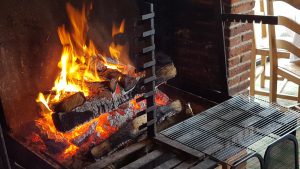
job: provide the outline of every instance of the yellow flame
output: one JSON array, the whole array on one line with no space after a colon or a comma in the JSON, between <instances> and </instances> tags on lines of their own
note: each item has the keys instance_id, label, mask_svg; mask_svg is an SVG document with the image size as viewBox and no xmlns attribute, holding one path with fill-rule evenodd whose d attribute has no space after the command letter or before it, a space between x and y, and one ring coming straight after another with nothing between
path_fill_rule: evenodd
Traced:
<instances>
[{"instance_id":1,"label":"yellow flame","mask_svg":"<svg viewBox=\"0 0 300 169\"><path fill-rule=\"evenodd\" d=\"M40 102L41 103L50 111L51 111L48 105L50 99L50 95L47 96L49 97L45 98L45 96L41 93L38 94L38 99L37 97L36 102Z\"/></svg>"},{"instance_id":2,"label":"yellow flame","mask_svg":"<svg viewBox=\"0 0 300 169\"><path fill-rule=\"evenodd\" d=\"M114 59L118 61L119 59L120 61L121 53L123 52L124 46L116 44L114 42L110 44L109 49L110 54ZM121 25L120 23L120 27L118 27L114 24L113 23L112 33L112 37L113 37L118 34L123 33L124 33L125 29L125 20L122 20Z\"/></svg>"}]
</instances>

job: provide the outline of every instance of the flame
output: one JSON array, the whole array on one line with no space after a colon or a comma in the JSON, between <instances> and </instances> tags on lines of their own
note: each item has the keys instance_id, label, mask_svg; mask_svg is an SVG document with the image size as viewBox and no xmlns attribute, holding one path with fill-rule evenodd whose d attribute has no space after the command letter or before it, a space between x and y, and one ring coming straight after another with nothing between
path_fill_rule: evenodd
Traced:
<instances>
[{"instance_id":1,"label":"flame","mask_svg":"<svg viewBox=\"0 0 300 169\"><path fill-rule=\"evenodd\" d=\"M113 43L110 44L109 49L110 54L115 60L119 60L121 56L122 51L123 53L124 46L117 44L113 42ZM125 20L122 20L122 21L119 28L114 24L113 25L112 33L112 37L114 37L118 34L120 34L124 33L125 29Z\"/></svg>"},{"instance_id":2,"label":"flame","mask_svg":"<svg viewBox=\"0 0 300 169\"><path fill-rule=\"evenodd\" d=\"M121 70L125 67L119 64L108 63L105 57L99 54L93 41L89 40L88 44L86 44L88 27L87 20L87 16L90 9L92 9L91 5L88 10L84 4L81 11L76 9L69 3L67 3L66 8L69 18L71 23L72 29L71 33L67 31L64 25L58 27L58 35L63 48L60 63L59 61L58 66L61 70L55 81L54 85L52 89L54 95L48 96L48 99L42 99L46 97L40 92L38 96L37 102L41 102L49 111L50 109L49 103L53 103L60 101L64 97L69 94L77 92L83 92L85 96L89 96L89 91L85 84L87 82L98 82L105 81L105 78L99 76L97 69L97 64L91 60L98 58L104 66L113 69ZM110 54L114 59L118 61L123 51L123 46L112 43L109 47ZM125 20L123 20L118 28L115 24L113 24L112 37L119 33L124 33L125 27Z\"/></svg>"},{"instance_id":3,"label":"flame","mask_svg":"<svg viewBox=\"0 0 300 169\"><path fill-rule=\"evenodd\" d=\"M60 70L49 95L45 95L39 92L36 102L40 102L47 110L44 109L41 113L41 118L38 118L35 122L36 126L40 129L42 134L47 136L50 139L55 139L55 141L66 143L68 146L62 153L59 158L63 159L71 157L79 151L79 147L73 144L72 140L81 135L87 132L89 128L93 123L98 122L95 132L100 134L102 139L109 137L113 133L117 131L117 127L111 126L108 120L109 112L82 125L78 126L71 131L66 133L62 133L56 130L55 126L52 119L52 114L54 113L51 109L51 105L58 102L70 94L77 92L83 92L85 96L89 96L89 90L85 84L88 82L100 82L106 80L104 77L99 76L97 69L98 63L111 69L116 69L124 72L126 67L119 62L120 57L124 51L122 45L111 43L109 47L110 56L117 61L117 63L109 63L104 55L100 55L93 41L87 38L87 33L88 29L87 18L89 12L92 8L92 6L86 7L84 4L82 10L77 10L69 3L67 3L66 8L71 25L71 31L69 32L64 25L60 26L57 31L61 44L63 47L60 61L57 66ZM125 20L123 20L118 28L115 24L113 24L112 33L113 37L120 33L124 33L125 27ZM32 140L36 141L41 138L33 135ZM95 62L96 60L100 62Z\"/></svg>"},{"instance_id":4,"label":"flame","mask_svg":"<svg viewBox=\"0 0 300 169\"><path fill-rule=\"evenodd\" d=\"M118 27L114 24L116 23L113 23L112 33L112 37L113 37L118 34L120 33L124 33L125 29L125 20L122 20L121 25L120 23L120 27Z\"/></svg>"},{"instance_id":5,"label":"flame","mask_svg":"<svg viewBox=\"0 0 300 169\"><path fill-rule=\"evenodd\" d=\"M37 97L36 102L40 102L41 103L50 111L51 111L48 105L50 99L50 95L47 96L49 97L45 98L45 96L41 93L38 94L38 99Z\"/></svg>"}]
</instances>

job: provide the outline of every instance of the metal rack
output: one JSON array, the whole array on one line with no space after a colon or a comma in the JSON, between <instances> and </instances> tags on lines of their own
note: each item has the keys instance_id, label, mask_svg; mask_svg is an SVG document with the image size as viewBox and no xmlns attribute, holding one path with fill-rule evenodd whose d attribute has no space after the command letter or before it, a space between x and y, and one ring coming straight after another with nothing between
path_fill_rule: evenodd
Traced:
<instances>
[{"instance_id":1,"label":"metal rack","mask_svg":"<svg viewBox=\"0 0 300 169\"><path fill-rule=\"evenodd\" d=\"M154 37L155 33L154 24L154 7L153 3L145 2L144 1L144 5L140 5L146 8L141 10L142 15L141 18L141 24L145 25L149 25L150 29L150 30L145 31L142 33L142 37L140 37L141 40L150 42L150 46L144 47L139 53L139 57L150 57L150 60L149 60L140 67L139 71L145 71L146 75L144 79L143 80L143 84L145 89L145 93L142 97L137 100L137 102L139 102L145 99L147 104L147 109L137 114L137 116L141 116L142 115L147 114L147 124L141 126L140 130L147 128L147 133L149 137L154 137L156 133L156 107L154 99L155 89L155 82L156 78L155 71L155 63L156 65L155 56L155 50Z\"/></svg>"},{"instance_id":2,"label":"metal rack","mask_svg":"<svg viewBox=\"0 0 300 169\"><path fill-rule=\"evenodd\" d=\"M237 166L241 163L253 157L257 157L263 167L266 162L267 163L270 146L275 145L278 141L288 139L293 141L295 137L289 134L296 130L299 126L300 114L296 112L272 103L269 103L252 97L240 95L222 103L210 109L176 125L161 132L160 134L172 140L174 140L188 147L208 155L213 158L233 167ZM298 145L294 141L296 154L298 151Z\"/></svg>"}]
</instances>

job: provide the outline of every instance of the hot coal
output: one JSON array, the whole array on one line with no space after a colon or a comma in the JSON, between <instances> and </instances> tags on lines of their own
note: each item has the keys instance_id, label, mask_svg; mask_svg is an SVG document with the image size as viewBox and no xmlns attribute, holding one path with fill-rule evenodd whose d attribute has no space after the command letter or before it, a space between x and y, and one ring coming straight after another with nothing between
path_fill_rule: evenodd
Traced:
<instances>
[{"instance_id":1,"label":"hot coal","mask_svg":"<svg viewBox=\"0 0 300 169\"><path fill-rule=\"evenodd\" d=\"M92 135L95 131L98 124L98 121L97 121L92 124L90 126L87 132L86 132L82 135L77 136L77 137L70 141L73 143L73 144L79 147L88 139L88 137Z\"/></svg>"},{"instance_id":2,"label":"hot coal","mask_svg":"<svg viewBox=\"0 0 300 169\"><path fill-rule=\"evenodd\" d=\"M146 123L147 123L147 114L140 116L131 121L124 126L123 126L115 133L106 140L100 144L91 149L91 153L94 157L98 158L104 155L113 149L113 147L116 147L121 144L129 140L136 140L141 134L139 130L140 127ZM182 106L180 101L178 100L177 100L167 105L158 107L157 110L157 121L159 121L167 115L171 113L175 114L178 113L182 111Z\"/></svg>"}]
</instances>

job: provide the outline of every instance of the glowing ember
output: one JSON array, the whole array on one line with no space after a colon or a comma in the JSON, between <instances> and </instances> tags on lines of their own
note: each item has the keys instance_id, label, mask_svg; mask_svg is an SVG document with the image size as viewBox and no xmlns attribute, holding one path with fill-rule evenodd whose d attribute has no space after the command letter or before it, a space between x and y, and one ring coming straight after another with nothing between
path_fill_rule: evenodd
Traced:
<instances>
[{"instance_id":1,"label":"glowing ember","mask_svg":"<svg viewBox=\"0 0 300 169\"><path fill-rule=\"evenodd\" d=\"M82 10L78 11L69 4L66 7L73 31L68 32L64 26L58 27L58 35L63 48L60 60L58 64L60 72L55 81L50 93L46 95L39 93L36 101L42 104L42 110L40 114L41 117L35 120L35 125L40 131L33 132L30 138L31 142L36 144L40 151L48 152L52 145L62 145L58 151L52 154L58 159L63 161L72 158L78 151L83 149L83 145L75 144L73 141L89 133L91 134L86 136L85 145L96 144L107 138L112 134L116 132L121 125L135 116L137 112L143 111L146 107L146 101L136 102L137 97L128 102L124 109L118 109L113 112L108 112L104 114L72 129L71 131L64 133L58 131L54 125L52 116L54 112L52 109L53 104L58 103L72 94L78 92L82 92L87 97L92 93L86 85L89 82L101 82L107 79L98 75L98 65L111 69L115 69L124 74L133 72L129 65L124 66L119 60L122 55L125 51L123 46L113 43L110 44L109 48L110 56L117 62L113 63L109 62L106 56L100 55L93 42L87 38L87 33L88 29L87 22L87 15L91 7L83 6ZM118 28L115 24L113 24L112 37L125 32L125 21L123 20ZM155 100L159 105L166 105L169 99L164 93L157 93ZM122 95L122 90L117 83L116 88L112 95ZM49 140L53 141L50 145L46 144ZM120 77L115 79L120 81ZM133 76L140 76L135 74Z\"/></svg>"},{"instance_id":2,"label":"glowing ember","mask_svg":"<svg viewBox=\"0 0 300 169\"><path fill-rule=\"evenodd\" d=\"M41 130L41 134L46 135L48 139L50 139L67 144L68 146L59 157L61 159L72 157L78 150L80 148L71 143L73 139L86 133L90 126L96 121L99 121L95 132L99 133L103 140L117 130L117 127L110 126L108 119L109 114L104 114L97 118L77 127L70 132L66 133L62 133L57 131L53 123L52 116L53 112L50 105L54 103L58 102L71 93L80 92L84 93L85 97L89 95L89 91L85 84L87 82L100 82L106 80L98 75L97 64L101 64L111 69L124 70L124 66L122 65L107 62L105 57L99 53L95 46L93 41L89 40L87 45L87 33L88 29L87 20L87 14L91 8L84 5L81 11L77 10L68 3L66 6L67 13L71 23L72 31L69 33L64 25L58 28L58 35L63 48L60 61L58 64L59 69L61 70L55 81L53 88L51 90L51 94L46 95L39 93L36 101L42 103L46 109L41 113L41 117L35 121L37 127ZM112 43L109 48L111 57L119 63L118 59L123 51L123 47ZM124 33L125 25L125 21L123 20L119 28L113 23L113 36L119 33ZM33 133L31 140L34 142L41 138L34 134ZM100 62L93 62L94 59Z\"/></svg>"}]
</instances>

